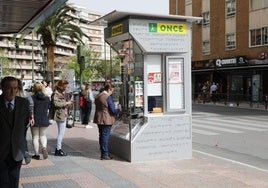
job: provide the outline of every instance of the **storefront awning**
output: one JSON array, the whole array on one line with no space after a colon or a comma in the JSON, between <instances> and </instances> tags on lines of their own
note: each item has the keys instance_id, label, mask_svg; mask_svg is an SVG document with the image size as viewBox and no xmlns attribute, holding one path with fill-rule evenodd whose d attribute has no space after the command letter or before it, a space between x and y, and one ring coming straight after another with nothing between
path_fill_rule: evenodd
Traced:
<instances>
[{"instance_id":1,"label":"storefront awning","mask_svg":"<svg viewBox=\"0 0 268 188\"><path fill-rule=\"evenodd\" d=\"M64 3L68 0L0 0L0 34L26 33L27 34L38 24L51 14Z\"/></svg>"}]
</instances>

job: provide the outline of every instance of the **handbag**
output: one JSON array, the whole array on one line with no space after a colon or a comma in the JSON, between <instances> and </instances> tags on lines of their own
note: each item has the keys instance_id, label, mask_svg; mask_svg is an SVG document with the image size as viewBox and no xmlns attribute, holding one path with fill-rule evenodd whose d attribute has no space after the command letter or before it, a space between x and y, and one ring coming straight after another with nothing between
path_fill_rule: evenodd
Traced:
<instances>
[{"instance_id":1,"label":"handbag","mask_svg":"<svg viewBox=\"0 0 268 188\"><path fill-rule=\"evenodd\" d=\"M66 128L70 128L69 129L73 127L74 127L74 119L72 115L70 115L67 117L66 124Z\"/></svg>"}]
</instances>

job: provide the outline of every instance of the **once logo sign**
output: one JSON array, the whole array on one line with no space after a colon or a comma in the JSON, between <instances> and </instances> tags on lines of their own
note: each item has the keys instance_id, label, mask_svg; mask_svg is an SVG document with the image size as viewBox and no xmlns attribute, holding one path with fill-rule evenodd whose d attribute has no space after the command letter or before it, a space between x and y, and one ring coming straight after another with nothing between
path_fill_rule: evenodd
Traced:
<instances>
[{"instance_id":1,"label":"once logo sign","mask_svg":"<svg viewBox=\"0 0 268 188\"><path fill-rule=\"evenodd\" d=\"M179 24L163 23L149 23L149 32L161 33L170 34L186 34L187 30L186 24Z\"/></svg>"}]
</instances>

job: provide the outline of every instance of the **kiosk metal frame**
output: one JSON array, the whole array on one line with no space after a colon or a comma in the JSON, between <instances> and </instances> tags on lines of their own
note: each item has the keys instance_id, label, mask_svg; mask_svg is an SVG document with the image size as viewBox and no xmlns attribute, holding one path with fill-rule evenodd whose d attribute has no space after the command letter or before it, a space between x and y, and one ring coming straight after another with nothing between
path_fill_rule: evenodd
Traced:
<instances>
[{"instance_id":1,"label":"kiosk metal frame","mask_svg":"<svg viewBox=\"0 0 268 188\"><path fill-rule=\"evenodd\" d=\"M112 128L110 139L110 150L113 154L131 162L147 161L177 158L188 158L192 157L192 125L191 120L192 116L191 101L191 23L203 19L199 17L160 15L114 11L91 23L94 24L107 24L105 30L105 40L118 54L121 60L122 83L119 102L122 106L122 112L121 117Z\"/></svg>"}]
</instances>

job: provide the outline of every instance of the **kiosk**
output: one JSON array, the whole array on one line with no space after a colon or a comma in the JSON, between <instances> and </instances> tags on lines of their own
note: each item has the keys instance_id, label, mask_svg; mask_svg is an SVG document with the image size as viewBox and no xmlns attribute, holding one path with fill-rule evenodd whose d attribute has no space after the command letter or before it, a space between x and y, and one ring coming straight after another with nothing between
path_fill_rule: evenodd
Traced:
<instances>
[{"instance_id":1,"label":"kiosk","mask_svg":"<svg viewBox=\"0 0 268 188\"><path fill-rule=\"evenodd\" d=\"M106 24L105 33L105 40L118 55L121 60L121 73L122 83L118 101L122 108L122 113L113 127L110 138L110 152L115 155L131 162L135 162L179 158L188 158L192 157L191 94L191 23L195 21L199 21L203 18L198 17L159 15L114 11L96 20L93 24Z\"/></svg>"}]
</instances>

